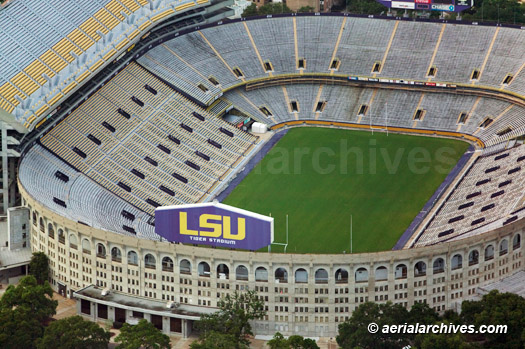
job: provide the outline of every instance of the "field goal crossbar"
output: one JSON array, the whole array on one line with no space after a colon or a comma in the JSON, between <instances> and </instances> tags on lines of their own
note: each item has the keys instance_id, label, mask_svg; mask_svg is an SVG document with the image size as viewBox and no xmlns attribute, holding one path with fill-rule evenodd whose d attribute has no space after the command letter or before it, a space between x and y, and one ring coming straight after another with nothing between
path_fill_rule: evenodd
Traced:
<instances>
[{"instance_id":1,"label":"field goal crossbar","mask_svg":"<svg viewBox=\"0 0 525 349\"><path fill-rule=\"evenodd\" d=\"M388 110L387 112L388 107L388 103L385 103L385 127L374 127L372 124L372 114L370 114L369 121L370 122L369 127L372 132L372 136L374 131L374 130L385 131L386 129L386 133L388 137Z\"/></svg>"},{"instance_id":2,"label":"field goal crossbar","mask_svg":"<svg viewBox=\"0 0 525 349\"><path fill-rule=\"evenodd\" d=\"M288 244L288 215L286 215L286 243L276 243L272 242L269 246L268 244L268 252L271 252L271 245L275 245L284 246L284 253L286 253L286 251Z\"/></svg>"}]
</instances>

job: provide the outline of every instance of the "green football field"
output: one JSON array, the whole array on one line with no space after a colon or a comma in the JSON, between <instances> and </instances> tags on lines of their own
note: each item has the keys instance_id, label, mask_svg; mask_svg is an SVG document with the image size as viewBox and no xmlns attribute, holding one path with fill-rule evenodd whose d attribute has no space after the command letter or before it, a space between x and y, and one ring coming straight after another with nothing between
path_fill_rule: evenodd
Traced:
<instances>
[{"instance_id":1,"label":"green football field","mask_svg":"<svg viewBox=\"0 0 525 349\"><path fill-rule=\"evenodd\" d=\"M466 142L448 139L384 133L320 128L293 128L286 134L226 199L223 203L266 215L271 215L275 220L275 242L282 243L286 242L286 214L289 220L289 233L287 253L350 253L350 231L352 225L353 253L390 250L469 146ZM283 252L283 246L272 245L272 252Z\"/></svg>"}]
</instances>

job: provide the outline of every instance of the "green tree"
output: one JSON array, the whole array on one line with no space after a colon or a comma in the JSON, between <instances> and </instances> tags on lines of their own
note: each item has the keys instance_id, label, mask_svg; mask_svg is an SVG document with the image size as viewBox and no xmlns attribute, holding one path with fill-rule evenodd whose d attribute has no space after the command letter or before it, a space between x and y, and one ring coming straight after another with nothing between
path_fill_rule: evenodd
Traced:
<instances>
[{"instance_id":1,"label":"green tree","mask_svg":"<svg viewBox=\"0 0 525 349\"><path fill-rule=\"evenodd\" d=\"M475 336L477 337L481 336L480 341L488 348L525 348L525 298L512 293L499 293L496 289L487 294L479 301L464 301L462 304L461 319L464 324L474 325L478 328L482 325L506 325L507 329L506 333L488 333Z\"/></svg>"},{"instance_id":2,"label":"green tree","mask_svg":"<svg viewBox=\"0 0 525 349\"><path fill-rule=\"evenodd\" d=\"M357 347L364 348L391 348L395 347L400 348L409 344L408 337L406 334L384 334L380 331L385 325L398 324L404 324L409 317L408 311L400 305L389 302L385 304L379 304L370 302L366 302L358 307L352 314L349 320L339 325L339 332L336 338L338 345L344 348L353 348ZM377 323L379 330L375 333L370 333L367 326L371 323Z\"/></svg>"},{"instance_id":3,"label":"green tree","mask_svg":"<svg viewBox=\"0 0 525 349\"><path fill-rule=\"evenodd\" d=\"M115 338L115 342L120 343L117 347L119 349L138 349L142 347L146 349L166 349L170 348L170 338L157 329L152 323L142 318L137 325L131 325L125 322L120 330L120 334Z\"/></svg>"},{"instance_id":4,"label":"green tree","mask_svg":"<svg viewBox=\"0 0 525 349\"><path fill-rule=\"evenodd\" d=\"M252 3L244 10L241 16L244 18L245 18L258 15L257 14L257 7L255 3Z\"/></svg>"},{"instance_id":5,"label":"green tree","mask_svg":"<svg viewBox=\"0 0 525 349\"><path fill-rule=\"evenodd\" d=\"M29 266L29 274L33 275L37 279L38 284L42 284L49 279L49 261L48 257L45 253L41 252L33 252L31 260Z\"/></svg>"},{"instance_id":6,"label":"green tree","mask_svg":"<svg viewBox=\"0 0 525 349\"><path fill-rule=\"evenodd\" d=\"M0 309L9 309L24 310L26 314L28 314L39 322L42 323L56 313L57 301L52 299L53 292L48 282L46 281L41 285L37 284L37 281L34 276L29 275L22 278L17 286L11 285L7 288L3 296L0 300Z\"/></svg>"},{"instance_id":7,"label":"green tree","mask_svg":"<svg viewBox=\"0 0 525 349\"><path fill-rule=\"evenodd\" d=\"M93 322L84 320L81 316L73 316L53 322L44 330L44 336L37 340L37 348L40 349L54 348L69 349L103 349L107 348L110 338L110 333L106 331L97 324Z\"/></svg>"},{"instance_id":8,"label":"green tree","mask_svg":"<svg viewBox=\"0 0 525 349\"><path fill-rule=\"evenodd\" d=\"M346 5L347 3L347 10L349 13L364 14L378 15L387 11L388 9L384 6L375 0L347 0Z\"/></svg>"},{"instance_id":9,"label":"green tree","mask_svg":"<svg viewBox=\"0 0 525 349\"><path fill-rule=\"evenodd\" d=\"M426 325L433 324L440 319L439 314L426 303L416 303L412 305L412 306L409 312L409 321L404 321L408 323L413 324L418 323L422 325Z\"/></svg>"},{"instance_id":10,"label":"green tree","mask_svg":"<svg viewBox=\"0 0 525 349\"><path fill-rule=\"evenodd\" d=\"M215 332L230 335L235 339L235 348L246 348L251 343L246 336L253 335L250 323L251 320L260 319L265 315L264 304L257 296L256 291L248 291L244 293L240 293L236 291L233 295L228 294L218 302L219 311L212 314L202 316L200 321L197 322L196 326L200 331L199 343L194 344L196 345L206 343L206 338L208 334Z\"/></svg>"},{"instance_id":11,"label":"green tree","mask_svg":"<svg viewBox=\"0 0 525 349\"><path fill-rule=\"evenodd\" d=\"M515 0L474 0L474 5L471 9L466 10L461 13L463 19L473 21L496 22L514 24L525 24L525 3Z\"/></svg>"},{"instance_id":12,"label":"green tree","mask_svg":"<svg viewBox=\"0 0 525 349\"><path fill-rule=\"evenodd\" d=\"M259 8L257 12L258 15L279 14L284 13L290 13L292 12L285 4L281 3L267 3Z\"/></svg>"},{"instance_id":13,"label":"green tree","mask_svg":"<svg viewBox=\"0 0 525 349\"><path fill-rule=\"evenodd\" d=\"M7 308L2 308L0 311L0 348L20 348L26 349L35 348L35 341L42 336L43 328L39 321L29 312L23 308L17 308L13 309Z\"/></svg>"},{"instance_id":14,"label":"green tree","mask_svg":"<svg viewBox=\"0 0 525 349\"><path fill-rule=\"evenodd\" d=\"M296 11L299 13L309 13L314 12L314 8L311 6L304 6L300 8Z\"/></svg>"},{"instance_id":15,"label":"green tree","mask_svg":"<svg viewBox=\"0 0 525 349\"><path fill-rule=\"evenodd\" d=\"M463 335L458 333L454 334L439 334L429 333L424 335L419 335L416 337L415 344L417 348L424 349L444 348L467 349L473 349L479 347L473 344L469 344L465 339Z\"/></svg>"},{"instance_id":16,"label":"green tree","mask_svg":"<svg viewBox=\"0 0 525 349\"><path fill-rule=\"evenodd\" d=\"M236 338L232 335L225 333L213 331L207 333L202 340L198 342L196 341L190 345L191 349L230 349L236 347L237 343Z\"/></svg>"},{"instance_id":17,"label":"green tree","mask_svg":"<svg viewBox=\"0 0 525 349\"><path fill-rule=\"evenodd\" d=\"M319 349L319 347L314 340L302 337L303 336L296 335L290 336L287 340L280 332L276 332L271 340L266 344L272 349Z\"/></svg>"}]
</instances>

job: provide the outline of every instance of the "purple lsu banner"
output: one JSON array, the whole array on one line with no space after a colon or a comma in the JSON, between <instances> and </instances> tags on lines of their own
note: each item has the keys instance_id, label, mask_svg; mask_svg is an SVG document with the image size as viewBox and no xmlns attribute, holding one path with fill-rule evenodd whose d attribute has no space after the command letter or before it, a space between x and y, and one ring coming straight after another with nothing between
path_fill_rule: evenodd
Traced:
<instances>
[{"instance_id":1,"label":"purple lsu banner","mask_svg":"<svg viewBox=\"0 0 525 349\"><path fill-rule=\"evenodd\" d=\"M224 204L214 202L197 204L159 207L155 210L155 233L171 242L177 242L189 244L198 244L252 250L257 250L272 244L274 237L274 218L265 216Z\"/></svg>"}]
</instances>

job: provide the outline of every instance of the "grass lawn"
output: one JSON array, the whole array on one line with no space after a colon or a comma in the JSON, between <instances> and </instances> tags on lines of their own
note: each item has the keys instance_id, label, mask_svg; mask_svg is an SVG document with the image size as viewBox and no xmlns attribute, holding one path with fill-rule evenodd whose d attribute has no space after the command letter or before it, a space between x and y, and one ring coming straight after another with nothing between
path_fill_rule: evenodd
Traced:
<instances>
[{"instance_id":1,"label":"grass lawn","mask_svg":"<svg viewBox=\"0 0 525 349\"><path fill-rule=\"evenodd\" d=\"M275 217L275 242L286 242L286 215L289 215L289 242L287 253L350 253L350 221L352 215L353 225L353 253L390 250L468 147L468 143L456 140L384 133L322 128L295 128L290 130L227 198L223 203ZM283 252L283 247L274 245L271 252Z\"/></svg>"}]
</instances>

